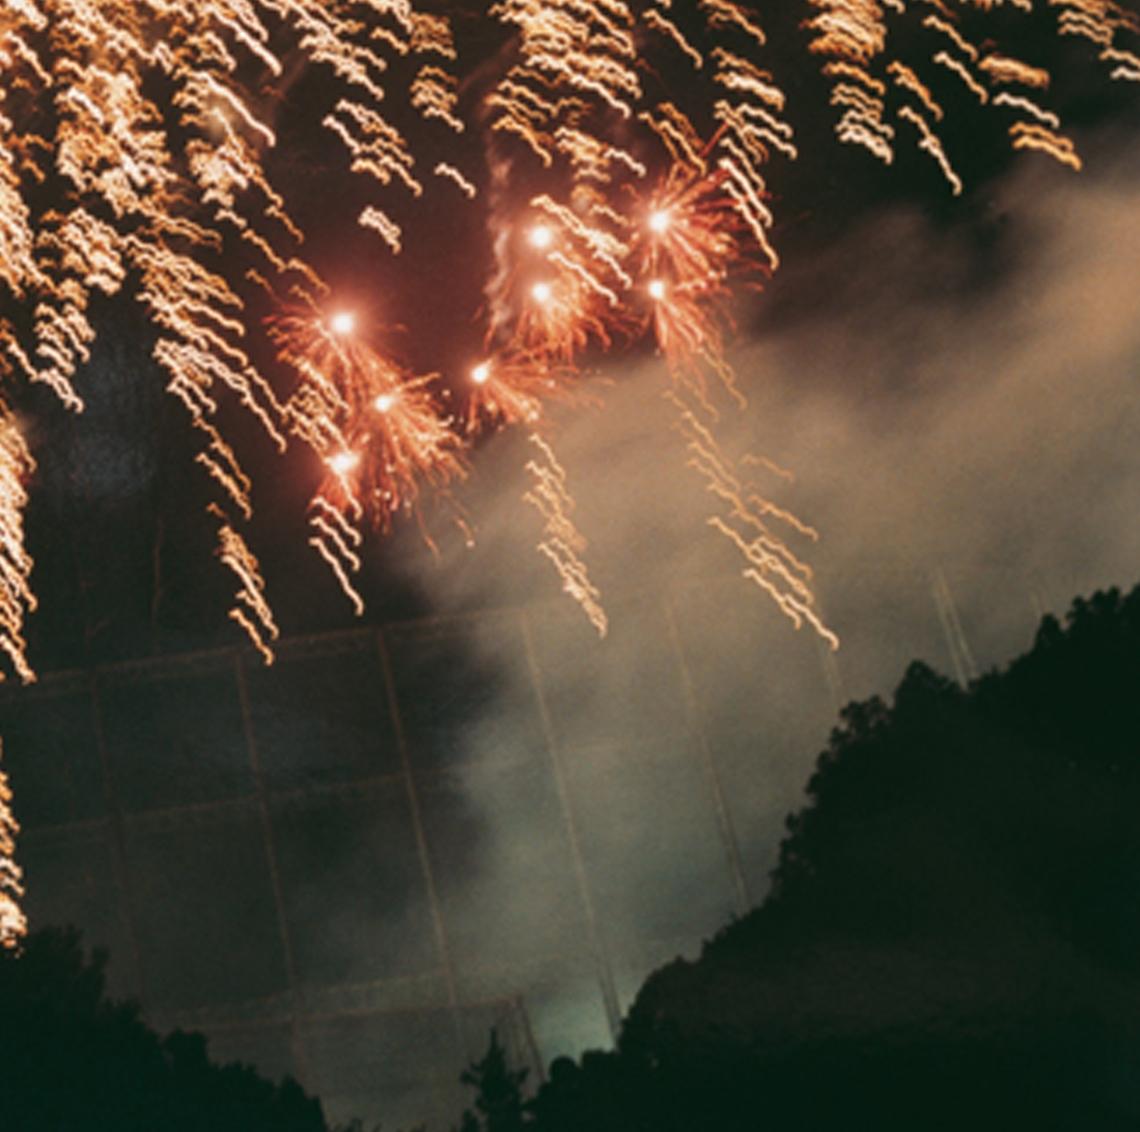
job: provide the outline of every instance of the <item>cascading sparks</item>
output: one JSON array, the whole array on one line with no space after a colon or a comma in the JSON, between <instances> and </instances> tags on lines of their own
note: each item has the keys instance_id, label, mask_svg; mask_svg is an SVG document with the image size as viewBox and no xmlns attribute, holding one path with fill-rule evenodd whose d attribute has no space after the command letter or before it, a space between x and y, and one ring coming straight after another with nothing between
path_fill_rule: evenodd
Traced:
<instances>
[{"instance_id":1,"label":"cascading sparks","mask_svg":"<svg viewBox=\"0 0 1140 1132\"><path fill-rule=\"evenodd\" d=\"M0 647L8 670L30 681L23 620L34 605L22 520L34 464L13 406L23 382L44 384L67 410L83 411L98 298L132 292L151 324L154 362L197 436L220 560L239 580L231 616L268 660L277 630L257 560L245 536L256 490L231 421L244 413L283 451L291 444L314 453L325 475L310 501L310 539L358 613L364 606L356 585L367 528L381 530L466 474L465 449L485 427L543 424L550 401L580 398L579 372L600 353L648 335L662 356L692 467L724 508L710 519L745 558L745 571L793 619L833 639L812 609L810 573L771 527L773 517L795 538L808 530L757 494L715 444L717 421L745 397L728 360L733 299L778 269L768 168L797 158L790 107L760 5L715 0L500 0L481 17L506 42L494 57L464 58L447 18L399 0L212 0L177 7L162 0L11 0L0 9L0 607ZM908 142L930 158L954 194L964 190L944 129L962 100L1006 121L1009 144L1078 169L1081 160L1049 98L1052 76L1015 37L1030 21L1053 18L1056 35L1086 46L1114 82L1140 82L1140 18L1111 0L802 0L809 53L829 81L837 137L890 165ZM316 117L347 175L370 190L355 216L368 257L408 253L409 210L459 207L490 223L496 263L485 287L485 349L448 402L447 375L414 375L368 327L338 323L326 281L305 255L288 173L274 163L282 147L279 109L301 75L318 73ZM539 546L601 633L606 621L568 520L573 501L544 439L529 468L547 529ZM486 174L456 143L461 136L481 138ZM283 365L255 363L267 335Z\"/></svg>"},{"instance_id":2,"label":"cascading sparks","mask_svg":"<svg viewBox=\"0 0 1140 1132\"><path fill-rule=\"evenodd\" d=\"M19 832L19 826L11 809L12 793L2 766L2 749L0 749L0 951L18 948L27 931L27 921L21 906L24 891L22 871L16 862L16 838Z\"/></svg>"},{"instance_id":3,"label":"cascading sparks","mask_svg":"<svg viewBox=\"0 0 1140 1132\"><path fill-rule=\"evenodd\" d=\"M34 673L27 661L23 627L25 614L35 608L36 601L30 586L30 575L33 563L24 545L23 516L27 500L25 484L34 467L27 445L7 404L0 398L0 648L17 674L25 681L34 681Z\"/></svg>"},{"instance_id":4,"label":"cascading sparks","mask_svg":"<svg viewBox=\"0 0 1140 1132\"><path fill-rule=\"evenodd\" d=\"M577 602L599 634L604 637L608 628L608 619L601 602L601 593L591 581L582 554L586 548L586 541L572 521L571 514L575 506L567 488L567 475L548 443L533 432L528 438L540 455L527 462L526 468L533 481L532 487L523 495L524 500L536 507L545 522L538 550L552 562L561 581L563 590Z\"/></svg>"}]
</instances>

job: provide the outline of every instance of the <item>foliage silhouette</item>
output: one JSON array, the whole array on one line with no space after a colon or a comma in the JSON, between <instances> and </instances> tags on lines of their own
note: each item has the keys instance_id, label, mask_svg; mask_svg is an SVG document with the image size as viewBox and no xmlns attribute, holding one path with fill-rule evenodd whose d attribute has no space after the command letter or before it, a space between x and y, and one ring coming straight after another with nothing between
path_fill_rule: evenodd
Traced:
<instances>
[{"instance_id":1,"label":"foliage silhouette","mask_svg":"<svg viewBox=\"0 0 1140 1132\"><path fill-rule=\"evenodd\" d=\"M483 1058L469 1067L461 1076L461 1082L476 1090L475 1111L465 1111L458 1132L520 1132L523 1127L522 1089L527 1075L526 1070L514 1070L509 1065L505 1049L499 1041L497 1031L492 1028L488 1049Z\"/></svg>"},{"instance_id":2,"label":"foliage silhouette","mask_svg":"<svg viewBox=\"0 0 1140 1132\"><path fill-rule=\"evenodd\" d=\"M805 806L790 818L767 900L707 942L698 961L676 960L649 977L628 1013L616 1051L554 1062L549 1081L513 1115L511 1127L541 1132L654 1130L932 1130L1023 1129L1095 1132L1140 1126L1140 586L1125 597L1114 590L1075 602L1064 624L1045 618L1029 653L963 689L920 663L910 665L890 704L877 697L845 707L809 782Z\"/></svg>"},{"instance_id":3,"label":"foliage silhouette","mask_svg":"<svg viewBox=\"0 0 1140 1132\"><path fill-rule=\"evenodd\" d=\"M240 1132L326 1132L320 1102L307 1096L292 1078L276 1086L245 1065L214 1065L208 1058L204 1036L177 1031L163 1039L141 1021L136 1005L108 1000L105 987L105 954L86 957L75 930L48 929L29 936L20 954L0 952L0 1127L6 1132Z\"/></svg>"}]
</instances>

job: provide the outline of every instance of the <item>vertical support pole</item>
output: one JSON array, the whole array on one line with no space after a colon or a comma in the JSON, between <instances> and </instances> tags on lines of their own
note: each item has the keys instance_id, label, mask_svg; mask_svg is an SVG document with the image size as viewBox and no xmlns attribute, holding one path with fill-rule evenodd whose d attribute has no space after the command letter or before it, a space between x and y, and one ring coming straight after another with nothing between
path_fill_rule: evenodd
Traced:
<instances>
[{"instance_id":1,"label":"vertical support pole","mask_svg":"<svg viewBox=\"0 0 1140 1132\"><path fill-rule=\"evenodd\" d=\"M1040 577L1034 572L1029 577L1027 587L1029 601L1035 617L1033 629L1034 633L1039 629L1040 623L1050 610L1052 606L1047 589Z\"/></svg>"},{"instance_id":2,"label":"vertical support pole","mask_svg":"<svg viewBox=\"0 0 1140 1132\"><path fill-rule=\"evenodd\" d=\"M538 665L528 617L524 609L519 614L526 658L539 712L542 729L556 789L565 832L570 849L576 883L586 919L589 944L593 956L611 1036L616 1041L620 1029L621 1011L611 964L600 933L564 772Z\"/></svg>"},{"instance_id":3,"label":"vertical support pole","mask_svg":"<svg viewBox=\"0 0 1140 1132\"><path fill-rule=\"evenodd\" d=\"M520 995L513 1000L520 1022L530 1061L535 1070L537 1079L540 1086L546 1083L546 1077L545 1068L533 1029L524 997Z\"/></svg>"},{"instance_id":4,"label":"vertical support pole","mask_svg":"<svg viewBox=\"0 0 1140 1132\"><path fill-rule=\"evenodd\" d=\"M737 838L727 805L719 770L702 723L695 688L667 589L662 600L669 637L674 650L683 685L686 713L689 719L716 813L717 824L734 892L737 915L744 915L752 905L744 872Z\"/></svg>"},{"instance_id":5,"label":"vertical support pole","mask_svg":"<svg viewBox=\"0 0 1140 1132\"><path fill-rule=\"evenodd\" d=\"M99 757L103 795L112 842L112 865L120 898L121 917L127 940L136 999L145 1009L148 1004L148 989L139 941L135 912L135 901L128 863L125 822L115 788L113 771L107 745L101 701L101 688L98 676L92 673L88 685L92 729Z\"/></svg>"},{"instance_id":6,"label":"vertical support pole","mask_svg":"<svg viewBox=\"0 0 1140 1132\"><path fill-rule=\"evenodd\" d=\"M298 981L295 954L286 916L283 889L263 765L251 714L247 681L240 651L234 650L233 661L243 734L254 782L265 855L271 880L276 922L285 964L290 1002L290 1043L296 1077L310 1089L316 1089L316 1083L312 1080L301 1022L303 1003Z\"/></svg>"},{"instance_id":7,"label":"vertical support pole","mask_svg":"<svg viewBox=\"0 0 1140 1132\"><path fill-rule=\"evenodd\" d=\"M932 588L938 613L958 682L963 687L978 676L978 669L964 632L944 571L939 567L933 571Z\"/></svg>"},{"instance_id":8,"label":"vertical support pole","mask_svg":"<svg viewBox=\"0 0 1140 1132\"><path fill-rule=\"evenodd\" d=\"M436 882L434 877L419 797L412 770L410 754L396 692L394 672L387 643L382 629L378 629L375 636L376 647L381 665L389 711L401 766L401 770L414 832L420 869L428 898L435 942L444 975L449 1008L451 1012L458 1046L464 1061L470 1060L472 1054L468 1047L460 1010L456 979Z\"/></svg>"}]
</instances>

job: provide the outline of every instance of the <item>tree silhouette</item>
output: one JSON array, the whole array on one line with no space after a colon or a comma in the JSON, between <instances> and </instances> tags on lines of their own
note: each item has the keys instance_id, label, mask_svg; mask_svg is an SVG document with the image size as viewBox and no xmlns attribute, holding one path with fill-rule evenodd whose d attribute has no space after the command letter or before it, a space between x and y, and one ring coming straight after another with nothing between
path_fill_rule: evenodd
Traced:
<instances>
[{"instance_id":1,"label":"tree silhouette","mask_svg":"<svg viewBox=\"0 0 1140 1132\"><path fill-rule=\"evenodd\" d=\"M468 1110L464 1112L458 1132L520 1132L523 1127L522 1089L527 1073L526 1069L514 1070L509 1066L505 1050L498 1038L497 1030L491 1029L488 1049L483 1058L471 1065L461 1076L461 1082L476 1090L475 1111Z\"/></svg>"},{"instance_id":2,"label":"tree silhouette","mask_svg":"<svg viewBox=\"0 0 1140 1132\"><path fill-rule=\"evenodd\" d=\"M108 1000L105 987L105 954L86 958L75 930L48 930L30 935L20 952L0 952L0 1127L6 1132L231 1132L326 1132L320 1103L306 1095L297 1083L288 1078L276 1086L243 1064L219 1066L208 1060L204 1036L178 1031L163 1039L141 1021L136 1005Z\"/></svg>"},{"instance_id":3,"label":"tree silhouette","mask_svg":"<svg viewBox=\"0 0 1140 1132\"><path fill-rule=\"evenodd\" d=\"M1140 587L1125 596L1114 590L1076 601L1064 624L1046 617L1029 653L963 689L920 663L911 664L890 703L878 697L846 706L808 784L806 805L789 819L770 893L761 907L722 930L693 962L677 960L649 976L624 1023L617 1051L560 1063L524 1111L524 1124L537 1132L567 1132L571 1129L736 1130L1050 1129L1095 1132L1140 1127L1140 595Z\"/></svg>"}]
</instances>

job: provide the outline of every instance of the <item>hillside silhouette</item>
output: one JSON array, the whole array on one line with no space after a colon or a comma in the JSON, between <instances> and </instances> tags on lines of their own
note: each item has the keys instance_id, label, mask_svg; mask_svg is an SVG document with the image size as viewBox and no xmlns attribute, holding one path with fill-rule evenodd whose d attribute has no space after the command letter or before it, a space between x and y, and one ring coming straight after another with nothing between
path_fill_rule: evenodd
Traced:
<instances>
[{"instance_id":1,"label":"hillside silhouette","mask_svg":"<svg viewBox=\"0 0 1140 1132\"><path fill-rule=\"evenodd\" d=\"M911 664L890 703L877 697L845 707L809 783L805 807L789 818L769 896L759 908L720 931L695 961L677 960L648 977L626 1018L616 1050L555 1061L548 1080L527 1103L496 1042L464 1078L477 1089L476 1109L465 1114L463 1132L571 1132L791 1130L1119 1130L1140 1128L1140 586L1124 597L1114 589L1074 603L1064 623L1045 617L1030 652L963 689L920 663Z\"/></svg>"}]
</instances>

